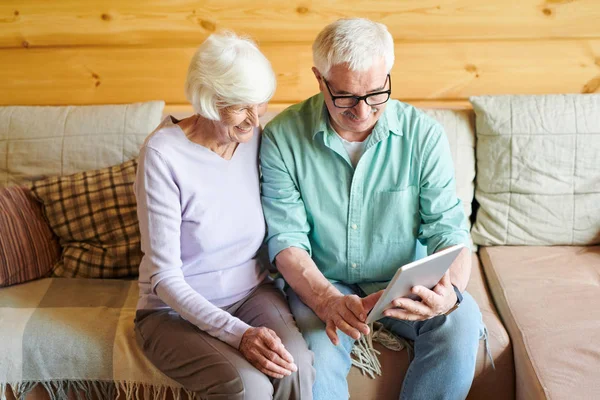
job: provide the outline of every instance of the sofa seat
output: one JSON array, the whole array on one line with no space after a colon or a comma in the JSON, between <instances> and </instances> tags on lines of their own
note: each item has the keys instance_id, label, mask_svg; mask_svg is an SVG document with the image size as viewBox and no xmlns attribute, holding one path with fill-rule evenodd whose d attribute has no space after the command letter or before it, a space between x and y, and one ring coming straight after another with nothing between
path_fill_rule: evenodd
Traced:
<instances>
[{"instance_id":1,"label":"sofa seat","mask_svg":"<svg viewBox=\"0 0 600 400\"><path fill-rule=\"evenodd\" d=\"M99 399L130 398L136 398L135 393L143 395L145 399L165 399L168 392L174 392L176 397L188 398L179 385L160 372L146 359L136 341L133 322L138 298L137 280L118 280L47 278L0 289L0 397L8 384L18 396L29 391L36 382L44 382L59 393L56 398L62 399L66 397L63 393L77 389ZM41 385L37 385L26 399L41 399L47 397Z\"/></svg>"},{"instance_id":2,"label":"sofa seat","mask_svg":"<svg viewBox=\"0 0 600 400\"><path fill-rule=\"evenodd\" d=\"M133 322L138 294L137 281L131 280L61 279L43 279L0 290L0 384L26 383L42 381L49 376L53 382L62 382L62 389L73 388L74 381L85 391L99 391L95 398L134 398L130 393L137 392L144 399L170 399L173 391L177 397L188 398L177 383L169 379L148 362L137 345L133 329ZM477 256L474 256L472 277L468 289L480 306L489 332L489 344L497 370L492 369L481 341L475 380L469 398L476 399L510 399L514 397L514 376L512 351L508 336L499 319L484 284ZM375 380L363 375L353 367L349 377L352 399L397 399L404 374L408 366L407 351L395 352L380 348L384 374ZM48 398L39 384L26 398L30 400Z\"/></svg>"},{"instance_id":3,"label":"sofa seat","mask_svg":"<svg viewBox=\"0 0 600 400\"><path fill-rule=\"evenodd\" d=\"M571 246L541 247L514 247L500 246L483 248L480 252L482 264L498 309L512 340L514 351L518 399L600 399L600 310L597 306L600 289L600 246L582 247Z\"/></svg>"},{"instance_id":4,"label":"sofa seat","mask_svg":"<svg viewBox=\"0 0 600 400\"><path fill-rule=\"evenodd\" d=\"M515 395L515 382L513 356L511 344L508 334L499 317L488 291L477 255L474 253L472 260L472 274L467 290L478 303L488 330L490 352L494 360L495 370L493 369L489 358L486 354L484 340L480 342L474 381L468 399L499 400L506 400L513 399ZM408 355L406 350L396 352L384 348L376 342L375 348L381 351L380 359L383 371L382 376L375 379L362 375L359 369L353 367L350 372L349 377L350 394L352 399L398 400L403 378L408 368Z\"/></svg>"}]
</instances>

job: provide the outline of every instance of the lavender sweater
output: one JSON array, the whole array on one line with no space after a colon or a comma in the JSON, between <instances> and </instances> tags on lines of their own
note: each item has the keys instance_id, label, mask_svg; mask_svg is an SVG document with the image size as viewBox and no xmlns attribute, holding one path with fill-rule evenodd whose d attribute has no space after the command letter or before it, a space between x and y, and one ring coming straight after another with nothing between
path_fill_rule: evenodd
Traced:
<instances>
[{"instance_id":1,"label":"lavender sweater","mask_svg":"<svg viewBox=\"0 0 600 400\"><path fill-rule=\"evenodd\" d=\"M137 309L158 309L171 308L202 330L237 348L248 325L220 308L233 304L248 295L264 278L267 272L256 259L256 254L264 239L265 227L260 199L257 157L259 142L258 129L250 142L238 146L231 160L226 160L204 147L189 140L171 118L167 117L146 140L140 152L138 169L134 187L144 256L140 265L139 284L140 294Z\"/></svg>"}]
</instances>

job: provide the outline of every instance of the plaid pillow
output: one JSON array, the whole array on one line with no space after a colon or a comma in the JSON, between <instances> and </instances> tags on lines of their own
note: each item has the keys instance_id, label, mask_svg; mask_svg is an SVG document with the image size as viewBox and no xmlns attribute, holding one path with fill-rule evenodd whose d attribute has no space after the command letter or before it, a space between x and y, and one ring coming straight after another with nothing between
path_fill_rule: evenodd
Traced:
<instances>
[{"instance_id":1,"label":"plaid pillow","mask_svg":"<svg viewBox=\"0 0 600 400\"><path fill-rule=\"evenodd\" d=\"M118 278L132 276L137 276L142 255L140 245L141 241L136 211L136 201L133 188L138 160L133 159L116 166L59 177L54 177L34 182L32 186L32 192L43 204L45 214L53 231L59 237L63 251L61 260L54 266L53 275L63 277L102 278Z\"/></svg>"},{"instance_id":2,"label":"plaid pillow","mask_svg":"<svg viewBox=\"0 0 600 400\"><path fill-rule=\"evenodd\" d=\"M0 287L21 283L49 275L53 265L59 259L60 249L57 238L53 234L43 216L41 204L35 200L28 188L20 187L8 187L0 190Z\"/></svg>"}]
</instances>

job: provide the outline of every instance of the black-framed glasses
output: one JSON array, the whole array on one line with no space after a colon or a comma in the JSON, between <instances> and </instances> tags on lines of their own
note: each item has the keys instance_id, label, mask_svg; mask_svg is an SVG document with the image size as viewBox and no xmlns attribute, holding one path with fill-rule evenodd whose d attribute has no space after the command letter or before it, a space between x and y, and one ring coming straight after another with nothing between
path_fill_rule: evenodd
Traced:
<instances>
[{"instance_id":1,"label":"black-framed glasses","mask_svg":"<svg viewBox=\"0 0 600 400\"><path fill-rule=\"evenodd\" d=\"M353 108L361 101L365 101L366 104L372 106L379 105L387 102L391 95L391 76L388 74L384 83L384 87L389 80L389 88L388 90L372 93L362 96L347 95L341 96L334 96L326 80L323 76L322 78L332 99L333 104L338 108Z\"/></svg>"}]
</instances>

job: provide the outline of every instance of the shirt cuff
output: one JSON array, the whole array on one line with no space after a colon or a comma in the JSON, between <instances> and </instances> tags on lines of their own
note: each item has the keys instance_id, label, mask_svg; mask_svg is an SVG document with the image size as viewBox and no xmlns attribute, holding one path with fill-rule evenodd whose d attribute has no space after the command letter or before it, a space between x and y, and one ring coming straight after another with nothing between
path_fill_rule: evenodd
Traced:
<instances>
[{"instance_id":1,"label":"shirt cuff","mask_svg":"<svg viewBox=\"0 0 600 400\"><path fill-rule=\"evenodd\" d=\"M275 264L275 257L282 251L290 247L295 247L303 249L308 252L309 256L312 256L311 246L305 234L288 234L284 235L280 234L273 237L269 239L268 244L269 256L271 263Z\"/></svg>"},{"instance_id":2,"label":"shirt cuff","mask_svg":"<svg viewBox=\"0 0 600 400\"><path fill-rule=\"evenodd\" d=\"M435 238L431 238L428 244L428 256L443 249L449 247L460 244L464 244L468 249L471 249L471 242L470 237L467 233L463 234L465 235L457 233L457 234ZM430 252L429 249L433 249Z\"/></svg>"},{"instance_id":3,"label":"shirt cuff","mask_svg":"<svg viewBox=\"0 0 600 400\"><path fill-rule=\"evenodd\" d=\"M239 348L242 337L247 330L251 326L240 320L237 320L229 330L223 332L222 336L219 339L228 344L237 350Z\"/></svg>"}]
</instances>

